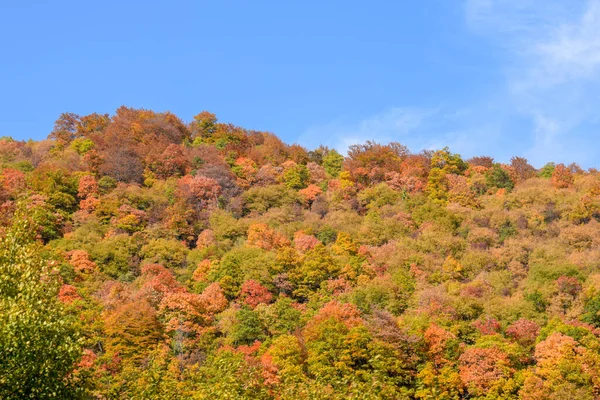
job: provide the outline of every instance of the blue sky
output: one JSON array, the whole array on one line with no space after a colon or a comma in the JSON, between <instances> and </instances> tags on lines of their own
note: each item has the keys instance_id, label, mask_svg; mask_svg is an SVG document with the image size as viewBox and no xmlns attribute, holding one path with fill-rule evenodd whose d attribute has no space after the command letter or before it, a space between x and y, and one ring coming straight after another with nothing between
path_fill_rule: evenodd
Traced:
<instances>
[{"instance_id":1,"label":"blue sky","mask_svg":"<svg viewBox=\"0 0 600 400\"><path fill-rule=\"evenodd\" d=\"M343 150L348 144L369 140L398 141L415 150L448 146L466 157L485 154L505 162L513 155L525 156L538 167L548 161L578 162L585 167L600 167L600 0L544 1L525 0L331 1L130 1L82 2L78 1L24 2L4 0L0 11L0 134L20 139L45 139L60 112L112 112L121 105L171 111L188 121L201 110L214 111L220 120L253 129L272 131L288 142L314 147L321 143Z\"/></svg>"}]
</instances>

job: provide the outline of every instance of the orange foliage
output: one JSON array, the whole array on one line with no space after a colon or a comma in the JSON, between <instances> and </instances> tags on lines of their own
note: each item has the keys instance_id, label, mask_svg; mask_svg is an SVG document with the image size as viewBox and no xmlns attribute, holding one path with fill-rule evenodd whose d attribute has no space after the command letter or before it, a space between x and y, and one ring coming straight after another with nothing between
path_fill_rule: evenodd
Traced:
<instances>
[{"instance_id":1,"label":"orange foliage","mask_svg":"<svg viewBox=\"0 0 600 400\"><path fill-rule=\"evenodd\" d=\"M305 335L308 340L317 333L316 331L317 327L323 322L332 319L336 320L340 322L349 329L362 325L362 321L359 310L352 304L347 304L349 303L342 304L335 300L333 300L324 305L308 323L305 329Z\"/></svg>"},{"instance_id":2,"label":"orange foliage","mask_svg":"<svg viewBox=\"0 0 600 400\"><path fill-rule=\"evenodd\" d=\"M76 288L74 286L66 284L63 284L59 291L58 297L61 302L68 304L81 299L81 297L78 293Z\"/></svg>"},{"instance_id":3,"label":"orange foliage","mask_svg":"<svg viewBox=\"0 0 600 400\"><path fill-rule=\"evenodd\" d=\"M251 225L250 226L248 231L247 244L250 246L261 248L266 250L270 250L282 247L290 244L289 240L285 236L269 227L269 226L263 223L256 223Z\"/></svg>"},{"instance_id":4,"label":"orange foliage","mask_svg":"<svg viewBox=\"0 0 600 400\"><path fill-rule=\"evenodd\" d=\"M26 182L25 175L20 171L8 168L3 170L0 176L0 183L3 188L12 196L26 188Z\"/></svg>"},{"instance_id":5,"label":"orange foliage","mask_svg":"<svg viewBox=\"0 0 600 400\"><path fill-rule=\"evenodd\" d=\"M444 354L446 347L446 343L450 340L456 338L453 334L434 323L431 323L424 333L424 340L427 345L429 353L436 364L439 364L447 362L446 358Z\"/></svg>"},{"instance_id":6,"label":"orange foliage","mask_svg":"<svg viewBox=\"0 0 600 400\"><path fill-rule=\"evenodd\" d=\"M305 203L310 205L318 196L322 194L322 190L319 186L312 184L309 185L309 186L304 189L299 190L298 194L300 195Z\"/></svg>"},{"instance_id":7,"label":"orange foliage","mask_svg":"<svg viewBox=\"0 0 600 400\"><path fill-rule=\"evenodd\" d=\"M97 265L91 260L89 255L86 251L82 250L73 250L68 253L69 260L71 264L74 268L75 272L80 273L91 273L97 269Z\"/></svg>"},{"instance_id":8,"label":"orange foliage","mask_svg":"<svg viewBox=\"0 0 600 400\"><path fill-rule=\"evenodd\" d=\"M221 192L221 188L217 182L214 179L203 176L196 176L186 175L178 180L178 186L179 190L193 202L198 204L201 208L209 205L213 205L217 203L217 198Z\"/></svg>"},{"instance_id":9,"label":"orange foliage","mask_svg":"<svg viewBox=\"0 0 600 400\"><path fill-rule=\"evenodd\" d=\"M559 188L567 188L571 187L574 181L573 175L569 168L568 168L563 164L557 164L552 174L551 181L554 187Z\"/></svg>"},{"instance_id":10,"label":"orange foliage","mask_svg":"<svg viewBox=\"0 0 600 400\"><path fill-rule=\"evenodd\" d=\"M192 276L193 281L203 281L206 279L208 271L209 271L211 267L211 263L210 260L206 259L199 263Z\"/></svg>"},{"instance_id":11,"label":"orange foliage","mask_svg":"<svg viewBox=\"0 0 600 400\"><path fill-rule=\"evenodd\" d=\"M196 242L196 245L198 249L204 249L215 245L216 241L215 236L213 231L209 229L204 229L200 234Z\"/></svg>"},{"instance_id":12,"label":"orange foliage","mask_svg":"<svg viewBox=\"0 0 600 400\"><path fill-rule=\"evenodd\" d=\"M514 370L510 368L508 356L503 352L495 348L469 348L459 357L459 375L464 385L468 388L470 392L476 395L480 395L485 394L488 389L502 379L510 377Z\"/></svg>"},{"instance_id":13,"label":"orange foliage","mask_svg":"<svg viewBox=\"0 0 600 400\"><path fill-rule=\"evenodd\" d=\"M80 199L84 199L90 196L98 194L98 185L96 180L93 176L89 175L84 175L79 179L78 190L78 196Z\"/></svg>"}]
</instances>

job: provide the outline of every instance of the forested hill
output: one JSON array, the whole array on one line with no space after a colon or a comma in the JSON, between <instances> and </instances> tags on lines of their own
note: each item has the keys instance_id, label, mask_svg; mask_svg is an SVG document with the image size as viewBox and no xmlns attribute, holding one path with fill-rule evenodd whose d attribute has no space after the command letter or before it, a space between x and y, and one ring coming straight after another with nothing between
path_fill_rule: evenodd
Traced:
<instances>
[{"instance_id":1,"label":"forested hill","mask_svg":"<svg viewBox=\"0 0 600 400\"><path fill-rule=\"evenodd\" d=\"M520 156L503 165L486 156L466 160L446 149L413 153L399 143L381 144L370 142L349 147L346 158L325 146L310 150L284 143L274 135L218 122L214 114L202 111L188 124L173 114L121 107L113 116L62 114L46 141L0 140L0 399L47 398L140 399L600 399L600 172L551 163L538 170Z\"/></svg>"}]
</instances>

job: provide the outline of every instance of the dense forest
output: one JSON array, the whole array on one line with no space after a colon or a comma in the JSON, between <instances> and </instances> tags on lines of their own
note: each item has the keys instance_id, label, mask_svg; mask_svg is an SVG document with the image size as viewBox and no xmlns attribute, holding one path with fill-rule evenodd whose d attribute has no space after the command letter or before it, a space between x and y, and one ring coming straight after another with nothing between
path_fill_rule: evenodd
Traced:
<instances>
[{"instance_id":1,"label":"dense forest","mask_svg":"<svg viewBox=\"0 0 600 400\"><path fill-rule=\"evenodd\" d=\"M201 112L188 124L173 114L121 107L112 115L62 113L46 141L17 141L8 137L0 138L0 399L50 398L130 399L600 399L600 172L551 162L538 170L519 156L502 165L486 155L466 160L447 149L414 153L400 143L351 145L346 156L324 146L312 150L284 143L274 135L219 122L213 113Z\"/></svg>"}]
</instances>

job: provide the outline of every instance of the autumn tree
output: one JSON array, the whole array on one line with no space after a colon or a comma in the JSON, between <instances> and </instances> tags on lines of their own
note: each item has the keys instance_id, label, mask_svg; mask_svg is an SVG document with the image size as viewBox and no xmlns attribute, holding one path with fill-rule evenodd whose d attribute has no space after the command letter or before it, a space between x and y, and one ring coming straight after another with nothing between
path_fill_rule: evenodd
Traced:
<instances>
[{"instance_id":1,"label":"autumn tree","mask_svg":"<svg viewBox=\"0 0 600 400\"><path fill-rule=\"evenodd\" d=\"M429 175L427 186L427 191L430 198L434 200L441 201L447 200L449 187L447 176L449 174L461 175L467 169L467 164L461 159L460 155L451 153L447 147L445 149L435 152L431 160L431 169Z\"/></svg>"},{"instance_id":2,"label":"autumn tree","mask_svg":"<svg viewBox=\"0 0 600 400\"><path fill-rule=\"evenodd\" d=\"M574 180L572 172L563 164L557 164L552 173L551 180L553 186L557 188L567 188L572 186Z\"/></svg>"}]
</instances>

